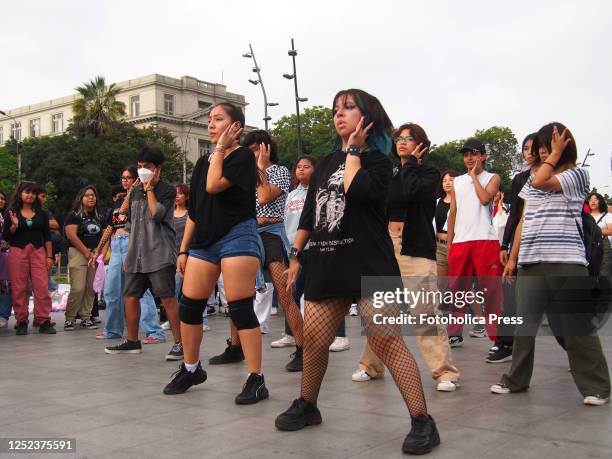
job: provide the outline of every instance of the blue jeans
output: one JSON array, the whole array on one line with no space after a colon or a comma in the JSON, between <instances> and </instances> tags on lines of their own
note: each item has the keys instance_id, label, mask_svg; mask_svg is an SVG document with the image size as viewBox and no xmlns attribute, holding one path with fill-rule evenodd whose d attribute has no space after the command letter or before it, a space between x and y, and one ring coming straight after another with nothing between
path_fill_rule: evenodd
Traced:
<instances>
[{"instance_id":1,"label":"blue jeans","mask_svg":"<svg viewBox=\"0 0 612 459\"><path fill-rule=\"evenodd\" d=\"M1 294L0 297L0 317L7 319L10 317L11 313L12 306L11 295Z\"/></svg>"},{"instance_id":2,"label":"blue jeans","mask_svg":"<svg viewBox=\"0 0 612 459\"><path fill-rule=\"evenodd\" d=\"M182 291L183 277L182 278L178 272L177 272L175 277L176 287L176 297L178 302L180 303L180 300L182 295ZM207 307L204 308L203 317L203 324L208 325L207 311Z\"/></svg>"},{"instance_id":3,"label":"blue jeans","mask_svg":"<svg viewBox=\"0 0 612 459\"><path fill-rule=\"evenodd\" d=\"M115 237L111 242L111 256L106 274L104 289L104 296L106 305L104 331L109 338L119 338L123 336L125 325L125 318L123 297L124 277L123 264L127 255L128 245L128 235L121 235ZM140 300L141 313L140 318L140 326L145 333L145 337L153 337L165 340L165 334L160 324L155 302L151 293L148 289Z\"/></svg>"}]
</instances>

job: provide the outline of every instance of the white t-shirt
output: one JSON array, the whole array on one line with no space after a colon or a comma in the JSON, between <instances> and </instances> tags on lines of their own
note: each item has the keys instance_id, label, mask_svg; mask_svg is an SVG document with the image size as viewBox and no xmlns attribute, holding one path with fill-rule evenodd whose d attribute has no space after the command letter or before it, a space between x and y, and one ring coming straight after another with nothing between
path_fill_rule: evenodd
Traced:
<instances>
[{"instance_id":1,"label":"white t-shirt","mask_svg":"<svg viewBox=\"0 0 612 459\"><path fill-rule=\"evenodd\" d=\"M598 225L602 230L602 231L606 229L612 228L612 215L611 213L607 213L602 216L602 215L595 217L594 217ZM612 245L612 235L608 237Z\"/></svg>"},{"instance_id":2,"label":"white t-shirt","mask_svg":"<svg viewBox=\"0 0 612 459\"><path fill-rule=\"evenodd\" d=\"M285 230L288 240L292 244L295 239L300 219L308 190L309 189L298 185L295 189L288 194L285 205L284 214L284 222Z\"/></svg>"},{"instance_id":3,"label":"white t-shirt","mask_svg":"<svg viewBox=\"0 0 612 459\"><path fill-rule=\"evenodd\" d=\"M493 206L492 201L487 205L482 205L477 195L470 174L465 174L454 178L453 185L455 194L457 211L455 220L453 244L463 242L483 240L498 240L497 233L493 225ZM482 171L477 177L479 182L483 188L486 188L490 181L495 175L487 171Z\"/></svg>"}]
</instances>

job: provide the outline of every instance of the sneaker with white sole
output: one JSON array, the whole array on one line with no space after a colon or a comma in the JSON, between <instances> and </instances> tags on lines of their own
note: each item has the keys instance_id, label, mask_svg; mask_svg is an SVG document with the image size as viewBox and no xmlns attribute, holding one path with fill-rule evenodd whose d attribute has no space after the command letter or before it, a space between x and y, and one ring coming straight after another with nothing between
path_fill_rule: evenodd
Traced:
<instances>
[{"instance_id":1,"label":"sneaker with white sole","mask_svg":"<svg viewBox=\"0 0 612 459\"><path fill-rule=\"evenodd\" d=\"M161 324L161 328L164 330L170 330L171 328L170 323L171 322L167 321Z\"/></svg>"},{"instance_id":2,"label":"sneaker with white sole","mask_svg":"<svg viewBox=\"0 0 612 459\"><path fill-rule=\"evenodd\" d=\"M211 330L211 327L209 325L205 324L203 324L203 332L206 332Z\"/></svg>"},{"instance_id":3,"label":"sneaker with white sole","mask_svg":"<svg viewBox=\"0 0 612 459\"><path fill-rule=\"evenodd\" d=\"M289 335L283 334L282 338L278 340L271 342L270 346L273 348L293 347L297 346L296 345L294 337Z\"/></svg>"},{"instance_id":4,"label":"sneaker with white sole","mask_svg":"<svg viewBox=\"0 0 612 459\"><path fill-rule=\"evenodd\" d=\"M449 346L452 348L461 347L463 344L463 337L461 336L452 336L448 338Z\"/></svg>"},{"instance_id":5,"label":"sneaker with white sole","mask_svg":"<svg viewBox=\"0 0 612 459\"><path fill-rule=\"evenodd\" d=\"M352 304L350 308L349 315L352 316L358 316L357 304Z\"/></svg>"},{"instance_id":6,"label":"sneaker with white sole","mask_svg":"<svg viewBox=\"0 0 612 459\"><path fill-rule=\"evenodd\" d=\"M340 352L345 351L350 349L350 343L347 337L339 337L337 336L332 344L330 345L329 350L331 352Z\"/></svg>"},{"instance_id":7,"label":"sneaker with white sole","mask_svg":"<svg viewBox=\"0 0 612 459\"><path fill-rule=\"evenodd\" d=\"M442 380L438 382L437 387L437 391L446 392L453 392L457 390L458 385L456 382L448 380Z\"/></svg>"},{"instance_id":8,"label":"sneaker with white sole","mask_svg":"<svg viewBox=\"0 0 612 459\"><path fill-rule=\"evenodd\" d=\"M175 361L182 360L184 356L183 353L183 347L181 342L173 344L173 345L171 349L168 353L165 358L168 361Z\"/></svg>"},{"instance_id":9,"label":"sneaker with white sole","mask_svg":"<svg viewBox=\"0 0 612 459\"><path fill-rule=\"evenodd\" d=\"M506 384L500 383L491 386L490 389L491 392L497 394L501 394L503 395L508 394L511 392L509 387Z\"/></svg>"},{"instance_id":10,"label":"sneaker with white sole","mask_svg":"<svg viewBox=\"0 0 612 459\"><path fill-rule=\"evenodd\" d=\"M374 379L365 370L359 369L353 373L351 379L355 382L365 382Z\"/></svg>"},{"instance_id":11,"label":"sneaker with white sole","mask_svg":"<svg viewBox=\"0 0 612 459\"><path fill-rule=\"evenodd\" d=\"M590 396L588 396L584 398L583 402L585 405L596 406L601 406L605 404L609 403L609 397L604 397L598 394Z\"/></svg>"},{"instance_id":12,"label":"sneaker with white sole","mask_svg":"<svg viewBox=\"0 0 612 459\"><path fill-rule=\"evenodd\" d=\"M105 349L105 353L110 354L140 354L142 351L142 349L140 340L134 341L124 340L123 342L115 346L107 346Z\"/></svg>"},{"instance_id":13,"label":"sneaker with white sole","mask_svg":"<svg viewBox=\"0 0 612 459\"><path fill-rule=\"evenodd\" d=\"M499 346L497 352L489 353L486 362L489 363L495 363L512 362L512 348L505 346Z\"/></svg>"},{"instance_id":14,"label":"sneaker with white sole","mask_svg":"<svg viewBox=\"0 0 612 459\"><path fill-rule=\"evenodd\" d=\"M8 319L3 317L0 317L0 328L7 328L8 326Z\"/></svg>"},{"instance_id":15,"label":"sneaker with white sole","mask_svg":"<svg viewBox=\"0 0 612 459\"><path fill-rule=\"evenodd\" d=\"M488 336L486 331L483 325L477 325L469 332L469 336L473 338L485 338Z\"/></svg>"},{"instance_id":16,"label":"sneaker with white sole","mask_svg":"<svg viewBox=\"0 0 612 459\"><path fill-rule=\"evenodd\" d=\"M271 310L270 314L273 316L278 315L278 308L272 307Z\"/></svg>"}]
</instances>

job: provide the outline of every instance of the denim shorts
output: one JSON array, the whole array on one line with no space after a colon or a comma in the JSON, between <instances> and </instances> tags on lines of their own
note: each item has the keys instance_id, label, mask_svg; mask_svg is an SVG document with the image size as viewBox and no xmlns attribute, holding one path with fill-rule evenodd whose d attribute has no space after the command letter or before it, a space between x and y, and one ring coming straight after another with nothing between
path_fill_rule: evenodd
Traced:
<instances>
[{"instance_id":1,"label":"denim shorts","mask_svg":"<svg viewBox=\"0 0 612 459\"><path fill-rule=\"evenodd\" d=\"M205 248L189 249L189 256L220 266L221 259L226 258L242 256L250 256L258 258L261 264L263 257L263 249L260 237L257 231L257 223L255 219L249 219L234 225L226 235L211 245Z\"/></svg>"}]
</instances>

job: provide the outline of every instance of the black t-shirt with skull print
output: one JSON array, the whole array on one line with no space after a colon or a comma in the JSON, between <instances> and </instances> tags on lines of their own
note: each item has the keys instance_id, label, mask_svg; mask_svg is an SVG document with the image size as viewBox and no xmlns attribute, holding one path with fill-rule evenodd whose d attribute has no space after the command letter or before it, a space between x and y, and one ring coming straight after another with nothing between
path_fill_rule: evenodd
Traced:
<instances>
[{"instance_id":1,"label":"black t-shirt with skull print","mask_svg":"<svg viewBox=\"0 0 612 459\"><path fill-rule=\"evenodd\" d=\"M94 212L78 214L72 211L67 217L65 221L65 226L72 225L77 225L77 236L86 247L93 250L97 247L101 237L102 223L101 218Z\"/></svg>"},{"instance_id":2,"label":"black t-shirt with skull print","mask_svg":"<svg viewBox=\"0 0 612 459\"><path fill-rule=\"evenodd\" d=\"M335 298L361 298L361 276L400 276L391 240L387 230L386 203L388 189L392 176L392 161L379 151L367 151L362 154L361 161L362 166L354 178L346 194L344 189L345 153L339 150L321 159L312 177L298 228L311 231L308 259L308 273L305 284L305 299L312 301Z\"/></svg>"}]
</instances>

